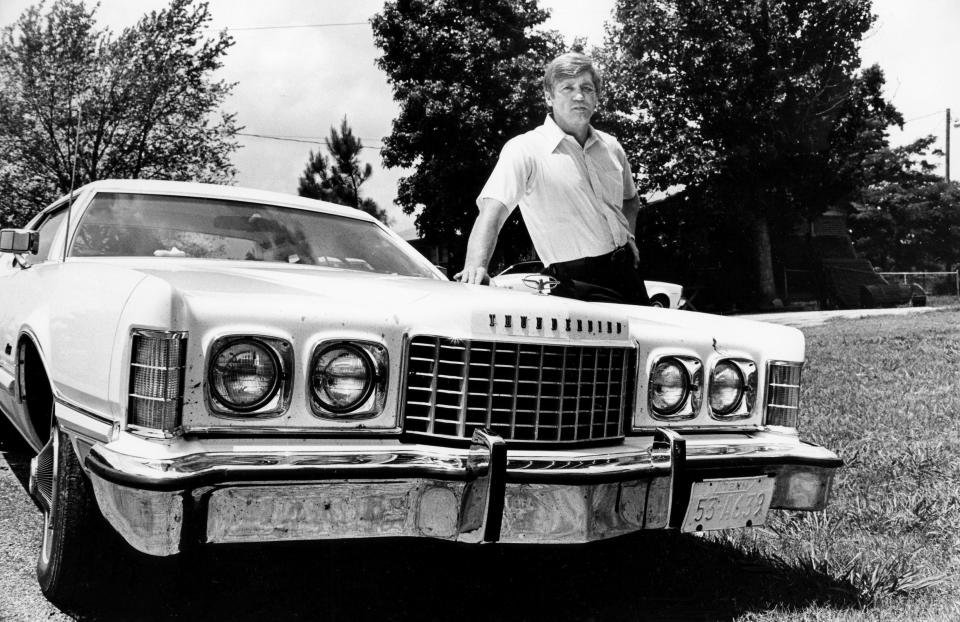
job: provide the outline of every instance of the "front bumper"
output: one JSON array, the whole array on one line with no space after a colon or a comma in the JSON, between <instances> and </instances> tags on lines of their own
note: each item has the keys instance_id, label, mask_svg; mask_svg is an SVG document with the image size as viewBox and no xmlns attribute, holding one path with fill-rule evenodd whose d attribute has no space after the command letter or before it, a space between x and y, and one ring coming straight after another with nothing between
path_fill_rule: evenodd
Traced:
<instances>
[{"instance_id":1,"label":"front bumper","mask_svg":"<svg viewBox=\"0 0 960 622\"><path fill-rule=\"evenodd\" d=\"M99 506L106 519L135 548L151 555L171 555L197 544L397 536L428 537L465 542L557 543L594 541L644 529L678 527L687 507L692 482L717 477L766 476L775 478L771 508L817 510L827 505L833 475L843 462L829 450L803 442L794 434L767 430L717 434L680 433L663 428L648 436L628 437L620 446L569 450L508 450L502 438L478 431L469 450L380 440L361 444L342 441L310 441L269 445L262 441L183 440L176 448L126 435L117 441L93 446L84 459Z\"/></svg>"}]
</instances>

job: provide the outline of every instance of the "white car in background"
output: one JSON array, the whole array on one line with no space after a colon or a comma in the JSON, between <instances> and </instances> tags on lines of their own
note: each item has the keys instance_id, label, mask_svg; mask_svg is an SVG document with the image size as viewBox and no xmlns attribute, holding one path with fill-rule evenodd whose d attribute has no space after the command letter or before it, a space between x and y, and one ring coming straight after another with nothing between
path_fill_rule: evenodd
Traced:
<instances>
[{"instance_id":1,"label":"white car in background","mask_svg":"<svg viewBox=\"0 0 960 622\"><path fill-rule=\"evenodd\" d=\"M524 261L512 265L502 271L491 279L491 285L496 287L538 293L549 293L549 287L544 287L544 281L550 277L541 273L544 267L542 261ZM645 280L647 293L653 307L677 309L681 308L686 300L682 297L683 287L679 284L657 281Z\"/></svg>"}]
</instances>

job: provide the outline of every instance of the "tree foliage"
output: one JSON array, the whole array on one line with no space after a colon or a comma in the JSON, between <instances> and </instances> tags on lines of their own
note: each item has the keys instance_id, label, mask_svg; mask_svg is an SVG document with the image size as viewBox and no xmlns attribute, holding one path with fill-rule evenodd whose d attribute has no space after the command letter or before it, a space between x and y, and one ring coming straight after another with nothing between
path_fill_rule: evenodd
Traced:
<instances>
[{"instance_id":1,"label":"tree foliage","mask_svg":"<svg viewBox=\"0 0 960 622\"><path fill-rule=\"evenodd\" d=\"M358 208L387 224L389 219L385 209L379 207L373 199L360 197L360 186L372 176L372 167L369 163L362 165L358 156L363 148L362 141L354 135L345 116L338 130L331 126L327 147L333 162L331 164L321 152L310 151L307 164L299 180L298 195Z\"/></svg>"},{"instance_id":2,"label":"tree foliage","mask_svg":"<svg viewBox=\"0 0 960 622\"><path fill-rule=\"evenodd\" d=\"M935 167L928 159L928 155L943 155L938 151L930 152L936 137L928 136L903 146L879 151L870 163L874 176L870 183L863 188L853 205L854 209L850 219L851 233L857 250L883 271L935 271L956 270L960 265L960 186L943 181L934 171Z\"/></svg>"},{"instance_id":3,"label":"tree foliage","mask_svg":"<svg viewBox=\"0 0 960 622\"><path fill-rule=\"evenodd\" d=\"M96 25L95 8L89 10L82 0L57 0L44 15L40 4L27 9L14 24L4 28L0 37L0 154L6 164L0 167L0 214L6 223L21 222L46 201L88 181L106 178L147 178L226 182L236 174L229 157L237 147L235 115L218 112L233 85L212 78L233 41L225 31L209 37L203 32L211 17L205 1L194 5L191 0L172 0L167 8L145 14L136 24L117 35Z\"/></svg>"},{"instance_id":4,"label":"tree foliage","mask_svg":"<svg viewBox=\"0 0 960 622\"><path fill-rule=\"evenodd\" d=\"M401 181L397 201L407 215L422 207L415 223L424 238L449 242L455 256L460 257L476 214L475 200L507 139L541 124L547 111L543 102L541 79L543 65L562 50L558 34L534 30L549 14L538 8L535 0L468 0L461 2L418 0L391 0L372 21L376 44L383 52L377 63L386 72L400 110L381 156L388 167L411 167L415 170ZM529 247L528 239L516 216L500 237L499 251L509 256Z\"/></svg>"},{"instance_id":5,"label":"tree foliage","mask_svg":"<svg viewBox=\"0 0 960 622\"><path fill-rule=\"evenodd\" d=\"M726 229L731 222L743 233L725 242L750 250L751 279L759 285L755 295L762 304L776 297L773 264L775 241L801 217L811 217L848 198L862 183L862 173L855 164L886 143L886 127L903 119L881 96L882 73L873 68L859 75L858 44L873 22L869 0L619 0L601 57L609 73L604 120L615 131L640 172L640 192L683 187L694 189L701 207Z\"/></svg>"}]
</instances>

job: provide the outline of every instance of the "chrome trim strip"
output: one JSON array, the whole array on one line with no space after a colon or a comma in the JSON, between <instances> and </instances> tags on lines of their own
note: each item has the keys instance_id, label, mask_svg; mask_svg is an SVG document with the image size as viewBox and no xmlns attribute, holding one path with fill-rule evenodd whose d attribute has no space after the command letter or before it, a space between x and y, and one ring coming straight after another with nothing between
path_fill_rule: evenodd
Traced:
<instances>
[{"instance_id":1,"label":"chrome trim strip","mask_svg":"<svg viewBox=\"0 0 960 622\"><path fill-rule=\"evenodd\" d=\"M94 419L98 422L113 426L114 420L113 418L95 413L80 406L62 397L56 397L55 401L63 406L71 409L84 416Z\"/></svg>"},{"instance_id":2,"label":"chrome trim strip","mask_svg":"<svg viewBox=\"0 0 960 622\"><path fill-rule=\"evenodd\" d=\"M112 419L97 414L71 403L61 398L55 398L55 415L64 429L95 442L109 442L112 437L114 423Z\"/></svg>"},{"instance_id":3,"label":"chrome trim strip","mask_svg":"<svg viewBox=\"0 0 960 622\"><path fill-rule=\"evenodd\" d=\"M131 335L138 335L149 338L158 339L186 339L188 336L188 331L160 330L155 329L139 328L131 328Z\"/></svg>"},{"instance_id":4,"label":"chrome trim strip","mask_svg":"<svg viewBox=\"0 0 960 622\"><path fill-rule=\"evenodd\" d=\"M10 373L7 369L0 367L0 387L6 392L11 395L14 395L15 391L16 378L14 374Z\"/></svg>"},{"instance_id":5,"label":"chrome trim strip","mask_svg":"<svg viewBox=\"0 0 960 622\"><path fill-rule=\"evenodd\" d=\"M414 477L469 481L475 477L477 450L402 443L325 445L319 440L307 446L291 446L286 450L267 450L255 446L246 451L242 443L232 442L230 451L213 450L218 444L210 444L211 450L166 458L134 456L114 450L110 445L95 445L87 462L91 468L102 467L106 480L150 489L183 489L202 484L254 481L293 481L358 478L406 479ZM670 475L674 468L680 441L686 444L685 461L688 468L735 466L751 464L805 464L826 468L837 468L843 463L832 451L800 441L794 436L772 432L686 436L662 427L655 436L633 437L625 444L614 447L578 450L511 450L507 453L506 478L508 482L537 482L542 483L620 481Z\"/></svg>"},{"instance_id":6,"label":"chrome trim strip","mask_svg":"<svg viewBox=\"0 0 960 622\"><path fill-rule=\"evenodd\" d=\"M362 427L344 428L293 426L289 427L275 426L190 426L178 428L183 434L210 435L261 436L292 436L333 437L354 436L358 437L383 435L398 436L402 431L399 426L388 428L374 428Z\"/></svg>"},{"instance_id":7,"label":"chrome trim strip","mask_svg":"<svg viewBox=\"0 0 960 622\"><path fill-rule=\"evenodd\" d=\"M257 481L291 481L341 479L386 479L433 478L441 480L469 481L477 477L477 450L397 443L360 446L325 446L319 441L310 448L266 451L257 447L245 452L241 445L233 445L234 451L207 451L167 458L134 456L114 450L108 445L95 445L87 459L87 466L100 472L105 479L119 484L148 489L167 490L183 490L203 485ZM666 476L672 468L667 450L653 447L652 438L637 440L633 447L602 448L590 451L512 451L507 455L506 478L508 482L566 483L571 482L610 482Z\"/></svg>"}]
</instances>

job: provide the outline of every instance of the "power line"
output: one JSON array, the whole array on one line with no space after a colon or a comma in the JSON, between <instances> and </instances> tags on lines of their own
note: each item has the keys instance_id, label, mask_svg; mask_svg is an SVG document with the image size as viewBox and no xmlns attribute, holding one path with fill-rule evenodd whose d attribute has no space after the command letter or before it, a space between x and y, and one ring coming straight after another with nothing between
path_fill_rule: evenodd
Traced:
<instances>
[{"instance_id":1,"label":"power line","mask_svg":"<svg viewBox=\"0 0 960 622\"><path fill-rule=\"evenodd\" d=\"M329 141L326 139L312 139L309 137L299 137L281 136L251 133L237 132L236 135L264 139L299 143L315 145L321 144L329 146ZM383 149L382 145L372 146L362 145L362 149L370 149L379 150ZM359 140L365 140L361 138Z\"/></svg>"},{"instance_id":2,"label":"power line","mask_svg":"<svg viewBox=\"0 0 960 622\"><path fill-rule=\"evenodd\" d=\"M943 113L942 109L930 113L909 119L904 121L904 124L923 119L936 115L939 115Z\"/></svg>"},{"instance_id":3,"label":"power line","mask_svg":"<svg viewBox=\"0 0 960 622\"><path fill-rule=\"evenodd\" d=\"M311 24L289 25L266 26L254 27L227 27L227 30L234 31L274 30L289 29L314 28L339 27L350 26L367 26L370 22L344 22L340 23L331 23Z\"/></svg>"}]
</instances>

